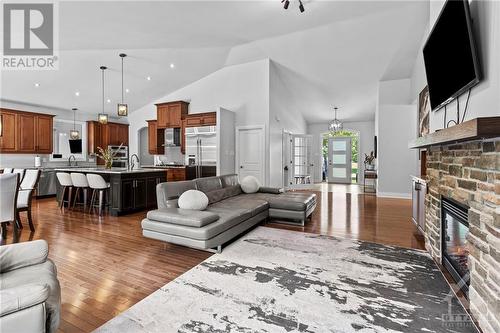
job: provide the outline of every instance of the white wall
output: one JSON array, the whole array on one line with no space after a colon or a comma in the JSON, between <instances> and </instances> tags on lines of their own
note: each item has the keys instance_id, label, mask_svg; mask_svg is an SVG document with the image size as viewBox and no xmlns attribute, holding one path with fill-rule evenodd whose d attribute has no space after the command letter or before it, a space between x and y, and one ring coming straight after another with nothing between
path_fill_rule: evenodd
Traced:
<instances>
[{"instance_id":1,"label":"white wall","mask_svg":"<svg viewBox=\"0 0 500 333\"><path fill-rule=\"evenodd\" d=\"M73 113L70 109L66 110L20 103L10 101L0 100L0 107L14 110L39 113L46 114L55 115L54 119L69 120L73 121ZM0 154L0 167L17 167L21 168L26 167L34 167L34 158L38 154ZM97 118L97 114L88 113L88 112L77 111L75 118L78 121L83 122L89 120L93 120ZM66 159L60 162L53 162L49 161L49 154L40 154L43 165L52 165L64 163L67 163ZM110 121L126 123L127 119L126 118L110 117ZM81 143L86 146L87 142ZM84 131L86 131L86 126L84 126Z\"/></svg>"},{"instance_id":2,"label":"white wall","mask_svg":"<svg viewBox=\"0 0 500 333\"><path fill-rule=\"evenodd\" d=\"M305 134L307 131L307 124L302 114L303 110L300 109L302 104L296 100L301 96L295 96L289 88L286 82L281 75L280 65L272 61L270 62L269 91L269 141L270 145L269 150L270 175L269 182L270 186L280 187L284 187L283 180L283 151L282 135L284 130L296 134Z\"/></svg>"},{"instance_id":3,"label":"white wall","mask_svg":"<svg viewBox=\"0 0 500 333\"><path fill-rule=\"evenodd\" d=\"M147 126L146 120L157 119L155 103L182 100L190 102L189 113L196 113L216 111L218 107L222 107L235 113L235 126L256 125L264 125L266 129L266 156L269 156L269 59L225 67L172 93L166 95L133 112L129 116L130 126L129 139L130 153L137 153L138 147L138 129ZM269 159L266 163L266 184L269 184Z\"/></svg>"},{"instance_id":4,"label":"white wall","mask_svg":"<svg viewBox=\"0 0 500 333\"><path fill-rule=\"evenodd\" d=\"M362 168L363 164L364 153L369 153L374 149L373 145L374 139L374 129L375 131L374 121L365 121L363 122L348 122L344 123L344 129L351 130L359 132L359 153L358 151L360 169L361 171L359 180L361 184L363 180ZM313 136L313 144L312 155L314 165L313 170L313 178L315 182L322 182L322 152L321 150L323 134L329 132L328 125L327 123L320 123L318 124L309 124L307 133Z\"/></svg>"},{"instance_id":5,"label":"white wall","mask_svg":"<svg viewBox=\"0 0 500 333\"><path fill-rule=\"evenodd\" d=\"M472 0L470 3L471 14L473 21L473 28L479 55L483 77L482 82L473 88L471 94L468 111L465 120L483 116L500 116L500 1ZM419 92L426 86L425 69L421 50L420 49L419 56L416 61L411 79L412 83L412 97L416 100ZM444 0L431 1L430 8L430 23L428 31L431 30L444 4ZM444 109L436 112L431 112L430 123L431 131L443 128L444 114ZM463 110L465 104L466 96L461 96L461 110ZM455 110L457 104L452 102L449 106L449 110ZM448 119L450 119L455 112L449 112ZM428 35L427 33L422 42L422 48Z\"/></svg>"},{"instance_id":6,"label":"white wall","mask_svg":"<svg viewBox=\"0 0 500 333\"><path fill-rule=\"evenodd\" d=\"M377 196L408 198L411 196L410 180L410 175L417 175L417 151L408 149L408 142L412 140L416 137L417 129L417 106L412 103L413 98L411 94L411 79L402 79L400 80L381 81L379 84L379 94L378 103L376 111L376 130L378 141L377 168L378 172L377 191Z\"/></svg>"}]
</instances>

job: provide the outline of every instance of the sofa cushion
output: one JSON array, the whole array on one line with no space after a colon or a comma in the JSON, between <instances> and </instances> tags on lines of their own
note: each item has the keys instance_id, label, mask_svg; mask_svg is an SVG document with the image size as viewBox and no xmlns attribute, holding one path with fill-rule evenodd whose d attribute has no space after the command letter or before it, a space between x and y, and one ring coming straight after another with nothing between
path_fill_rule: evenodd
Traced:
<instances>
[{"instance_id":1,"label":"sofa cushion","mask_svg":"<svg viewBox=\"0 0 500 333\"><path fill-rule=\"evenodd\" d=\"M251 213L249 210L241 209L214 208L210 205L208 209L209 211L219 216L218 220L202 227L193 227L169 223L158 222L153 220L145 219L142 222L142 228L147 230L200 240L207 240L214 237L251 217Z\"/></svg>"},{"instance_id":2,"label":"sofa cushion","mask_svg":"<svg viewBox=\"0 0 500 333\"><path fill-rule=\"evenodd\" d=\"M209 204L213 204L222 200L225 199L226 195L226 193L225 189L221 188L222 189L212 190L214 191L209 191L205 193L208 198L209 202Z\"/></svg>"},{"instance_id":3,"label":"sofa cushion","mask_svg":"<svg viewBox=\"0 0 500 333\"><path fill-rule=\"evenodd\" d=\"M53 262L49 258L46 261L40 264L25 267L6 272L1 274L1 282L0 287L2 290L15 287L34 283L48 286L50 291L49 295L46 301L46 305L49 327L55 331L59 324L60 308L61 301L60 298L60 287L59 282L57 279L57 271Z\"/></svg>"},{"instance_id":4,"label":"sofa cushion","mask_svg":"<svg viewBox=\"0 0 500 333\"><path fill-rule=\"evenodd\" d=\"M209 204L209 200L206 194L200 191L196 190L188 190L181 195L178 200L178 204L179 208L189 210L194 210L198 211L205 210Z\"/></svg>"},{"instance_id":5,"label":"sofa cushion","mask_svg":"<svg viewBox=\"0 0 500 333\"><path fill-rule=\"evenodd\" d=\"M258 199L251 199L244 195L237 195L239 196L234 196L226 199L220 202L210 206L211 209L217 209L218 207L222 207L230 209L245 209L250 211L253 217L254 216L269 208L269 205L267 201Z\"/></svg>"},{"instance_id":6,"label":"sofa cushion","mask_svg":"<svg viewBox=\"0 0 500 333\"><path fill-rule=\"evenodd\" d=\"M222 188L222 184L221 181L219 177L208 177L204 178L200 178L193 180L196 185L196 189L205 193L216 190Z\"/></svg>"},{"instance_id":7,"label":"sofa cushion","mask_svg":"<svg viewBox=\"0 0 500 333\"><path fill-rule=\"evenodd\" d=\"M262 193L279 194L283 193L284 192L283 188L268 187L260 186L258 192Z\"/></svg>"},{"instance_id":8,"label":"sofa cushion","mask_svg":"<svg viewBox=\"0 0 500 333\"><path fill-rule=\"evenodd\" d=\"M239 185L239 180L238 175L234 174L230 175L224 175L219 177L221 180L222 185L225 189L227 187Z\"/></svg>"},{"instance_id":9,"label":"sofa cushion","mask_svg":"<svg viewBox=\"0 0 500 333\"><path fill-rule=\"evenodd\" d=\"M225 194L224 198L228 198L232 197L237 196L243 193L240 185L238 184L236 185L228 186L224 188Z\"/></svg>"},{"instance_id":10,"label":"sofa cushion","mask_svg":"<svg viewBox=\"0 0 500 333\"><path fill-rule=\"evenodd\" d=\"M198 211L186 210L178 208L166 208L150 211L147 214L147 218L151 220L165 223L169 223L187 226L192 227L202 227L218 220L219 219L219 215L206 211Z\"/></svg>"},{"instance_id":11,"label":"sofa cushion","mask_svg":"<svg viewBox=\"0 0 500 333\"><path fill-rule=\"evenodd\" d=\"M259 181L256 177L252 176L246 176L241 182L241 187L243 192L248 193L256 193L261 185Z\"/></svg>"},{"instance_id":12,"label":"sofa cushion","mask_svg":"<svg viewBox=\"0 0 500 333\"><path fill-rule=\"evenodd\" d=\"M286 194L277 195L268 199L269 204L270 208L289 210L298 211L304 211L314 203L316 199L316 194L298 193L284 193Z\"/></svg>"},{"instance_id":13,"label":"sofa cushion","mask_svg":"<svg viewBox=\"0 0 500 333\"><path fill-rule=\"evenodd\" d=\"M192 181L178 181L176 182L165 182L158 184L156 188L158 209L159 208L176 207L178 202L174 201L179 198L181 194L188 190L192 190L196 189L196 184Z\"/></svg>"},{"instance_id":14,"label":"sofa cushion","mask_svg":"<svg viewBox=\"0 0 500 333\"><path fill-rule=\"evenodd\" d=\"M45 284L30 283L25 285L0 290L0 296L1 300L0 305L0 316L4 316L36 305L45 302L49 295L49 286Z\"/></svg>"}]
</instances>

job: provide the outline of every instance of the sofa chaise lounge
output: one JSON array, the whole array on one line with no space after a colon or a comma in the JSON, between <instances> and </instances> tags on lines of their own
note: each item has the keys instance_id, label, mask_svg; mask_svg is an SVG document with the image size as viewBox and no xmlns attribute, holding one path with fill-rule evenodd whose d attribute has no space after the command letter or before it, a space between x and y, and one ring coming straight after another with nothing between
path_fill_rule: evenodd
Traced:
<instances>
[{"instance_id":1,"label":"sofa chaise lounge","mask_svg":"<svg viewBox=\"0 0 500 333\"><path fill-rule=\"evenodd\" d=\"M217 177L199 178L194 180L162 183L157 185L157 199L158 209L148 212L147 217L142 222L143 235L146 237L195 248L220 252L223 244L257 224L270 218L285 219L295 221L303 225L316 207L316 195L311 193L284 192L280 189L265 187L261 187L257 193L247 194L242 191L237 175L226 175ZM178 205L178 198L187 190L198 190L204 192L210 201L208 207L203 211L180 209Z\"/></svg>"}]
</instances>

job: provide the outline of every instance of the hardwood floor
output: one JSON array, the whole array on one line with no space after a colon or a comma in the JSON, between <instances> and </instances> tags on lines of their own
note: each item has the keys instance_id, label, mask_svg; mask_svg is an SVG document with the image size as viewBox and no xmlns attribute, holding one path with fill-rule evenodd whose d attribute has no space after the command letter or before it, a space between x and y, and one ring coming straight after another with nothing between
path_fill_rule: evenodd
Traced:
<instances>
[{"instance_id":1,"label":"hardwood floor","mask_svg":"<svg viewBox=\"0 0 500 333\"><path fill-rule=\"evenodd\" d=\"M50 251L49 257L56 263L62 290L62 307L60 332L90 332L210 256L210 253L148 239L142 236L140 222L147 212L120 217L100 216L75 211L60 211L54 198L33 201L35 232L31 232L23 215L24 228L18 236L20 242L36 239L48 240ZM304 228L274 223L266 224L270 227L348 237L381 243L423 249L423 240L416 235L416 230L411 221L411 204L409 200L384 199L369 195L334 192L316 192L318 196L318 207ZM9 227L6 244L18 240L13 238L12 227Z\"/></svg>"}]
</instances>

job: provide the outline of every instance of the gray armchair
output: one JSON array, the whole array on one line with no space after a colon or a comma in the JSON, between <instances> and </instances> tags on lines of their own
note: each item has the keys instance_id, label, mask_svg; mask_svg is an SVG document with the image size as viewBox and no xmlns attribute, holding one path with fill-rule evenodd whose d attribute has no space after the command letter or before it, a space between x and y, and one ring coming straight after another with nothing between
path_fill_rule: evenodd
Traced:
<instances>
[{"instance_id":1,"label":"gray armchair","mask_svg":"<svg viewBox=\"0 0 500 333\"><path fill-rule=\"evenodd\" d=\"M48 244L43 240L0 246L0 328L2 333L13 332L54 332L58 329L60 314L60 286L57 277L57 271L53 262L48 257Z\"/></svg>"}]
</instances>

